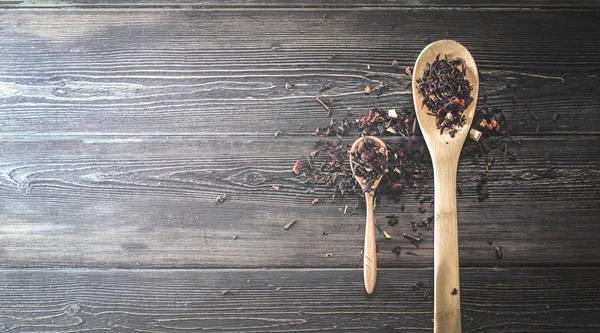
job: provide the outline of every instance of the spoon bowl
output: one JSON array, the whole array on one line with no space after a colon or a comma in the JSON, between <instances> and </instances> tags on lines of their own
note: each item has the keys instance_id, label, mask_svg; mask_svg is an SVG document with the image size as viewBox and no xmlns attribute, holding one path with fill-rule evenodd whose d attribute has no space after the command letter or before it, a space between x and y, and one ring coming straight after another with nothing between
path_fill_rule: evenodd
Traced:
<instances>
[{"instance_id":1,"label":"spoon bowl","mask_svg":"<svg viewBox=\"0 0 600 333\"><path fill-rule=\"evenodd\" d=\"M422 133L433 158L433 153L436 149L441 146L443 150L449 149L460 152L469 131L470 126L474 118L479 87L479 80L477 67L475 62L469 51L461 44L452 40L441 40L427 45L420 54L414 66L412 82L413 90L413 99L418 120ZM470 83L472 87L471 95L474 99L463 112L467 122L462 127L458 128L453 139L446 129L441 135L440 131L437 127L435 117L429 114L430 111L427 106L423 104L423 98L418 92L418 85L416 80L420 78L424 70L428 63L432 63L439 54L442 57L446 56L450 59L462 59L466 67L465 77Z\"/></svg>"},{"instance_id":2,"label":"spoon bowl","mask_svg":"<svg viewBox=\"0 0 600 333\"><path fill-rule=\"evenodd\" d=\"M458 252L458 239L456 197L456 177L458 162L461 150L468 133L475 114L479 85L478 71L474 59L466 48L454 40L442 40L433 43L424 48L415 63L412 80L414 105L420 127L432 158L434 173L435 231L434 240L434 333L461 333L459 269ZM423 98L419 92L417 80L421 77L428 63L433 63L438 55L450 59L462 59L466 68L465 77L473 88L469 95L474 99L463 112L466 122L456 130L453 138L446 129L442 134L436 125L436 117L430 114L430 110L423 102Z\"/></svg>"},{"instance_id":3,"label":"spoon bowl","mask_svg":"<svg viewBox=\"0 0 600 333\"><path fill-rule=\"evenodd\" d=\"M363 264L364 282L367 293L371 294L374 290L376 282L377 266L375 234L374 215L374 193L383 176L383 173L369 185L364 177L356 175L355 166L355 162L353 159L353 153L357 151L363 145L365 139L371 140L380 151L387 157L387 149L385 143L377 137L370 136L366 136L355 141L350 150L350 165L355 178L362 188L365 195L366 203L366 219L365 238L363 254Z\"/></svg>"},{"instance_id":4,"label":"spoon bowl","mask_svg":"<svg viewBox=\"0 0 600 333\"><path fill-rule=\"evenodd\" d=\"M363 190L363 191L367 191L366 185L366 179L355 174L355 165L353 162L353 158L352 153L359 149L364 143L364 139L361 137L354 142L349 152L351 153L350 157L351 163L350 162L351 169L355 178L358 182ZM387 156L387 151L386 144L380 139L376 137L372 136L366 136L365 138L370 140L374 142L377 147ZM371 187L373 193L378 186L382 178L383 174L375 180Z\"/></svg>"}]
</instances>

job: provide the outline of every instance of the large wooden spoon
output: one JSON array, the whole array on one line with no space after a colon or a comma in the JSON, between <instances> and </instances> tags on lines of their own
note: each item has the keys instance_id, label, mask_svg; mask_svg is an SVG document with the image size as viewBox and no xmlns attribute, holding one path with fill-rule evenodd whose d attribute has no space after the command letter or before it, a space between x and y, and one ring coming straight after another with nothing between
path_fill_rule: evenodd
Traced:
<instances>
[{"instance_id":1,"label":"large wooden spoon","mask_svg":"<svg viewBox=\"0 0 600 333\"><path fill-rule=\"evenodd\" d=\"M365 138L370 140L387 156L387 149L385 143L378 138L371 136L366 136L355 141L350 150L350 163L352 171L356 179L361 186L364 192L366 201L366 221L365 238L363 254L363 264L364 282L367 293L371 294L374 290L376 283L377 268L376 247L375 235L374 214L374 193L381 180L383 174L378 177L369 188L365 178L356 175L353 160L353 153L362 145Z\"/></svg>"},{"instance_id":2,"label":"large wooden spoon","mask_svg":"<svg viewBox=\"0 0 600 333\"><path fill-rule=\"evenodd\" d=\"M475 113L479 84L478 71L474 60L468 50L456 41L450 40L442 40L430 44L423 49L415 64L412 83L413 87L413 98L417 116L423 136L431 154L434 171L435 232L434 243L434 333L461 333L461 328L459 273L457 217L456 198L456 177L458 161L462 147L467 136ZM451 59L462 58L466 66L466 77L472 87L471 95L474 99L463 113L466 117L466 123L456 131L455 137L451 137L446 129L442 135L436 125L436 117L428 114L429 110L423 103L423 97L419 94L416 80L420 78L427 63L433 63L439 53L441 59L444 55Z\"/></svg>"}]
</instances>

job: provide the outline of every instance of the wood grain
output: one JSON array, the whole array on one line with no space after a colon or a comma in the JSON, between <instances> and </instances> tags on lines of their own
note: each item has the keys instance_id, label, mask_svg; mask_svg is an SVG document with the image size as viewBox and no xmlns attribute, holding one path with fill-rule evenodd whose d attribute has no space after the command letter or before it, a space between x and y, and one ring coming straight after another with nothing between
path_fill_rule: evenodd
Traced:
<instances>
[{"instance_id":1,"label":"wood grain","mask_svg":"<svg viewBox=\"0 0 600 333\"><path fill-rule=\"evenodd\" d=\"M403 269L381 270L377 291L369 297L364 291L360 270L295 270L0 270L0 327L6 332L90 332L114 331L123 332L178 332L183 331L242 332L387 332L391 331L420 332L432 330L432 295L424 297L425 290L430 289L433 273L431 269ZM463 332L562 332L569 333L596 332L600 324L600 293L598 287L599 269L557 268L534 269L528 268L494 269L479 268L461 270L463 315ZM410 285L421 280L425 287L414 291Z\"/></svg>"},{"instance_id":2,"label":"wood grain","mask_svg":"<svg viewBox=\"0 0 600 333\"><path fill-rule=\"evenodd\" d=\"M366 114L371 107L410 108L412 103L404 66L412 66L426 39L454 38L470 49L486 82L480 88L493 105L505 109L514 126L514 135L535 133L536 126L529 120L522 102L527 101L540 118L540 135L600 133L598 63L600 59L599 31L590 28L600 19L600 12L515 11L508 14L502 11L439 11L383 10L374 9L357 11L331 10L325 19L321 10L250 11L154 10L16 10L0 10L0 32L0 122L3 133L82 134L86 133L191 135L198 133L271 134L279 130L288 134L307 135L328 123L327 112L314 99L319 96L330 104L334 117L338 118L350 110L357 116ZM385 83L390 88L380 96L363 93L366 84L376 87ZM512 116L512 87L523 80L519 90L517 112ZM399 60L400 69L396 71L390 67L393 59ZM553 123L552 115L560 113L560 121ZM334 88L319 92L327 84ZM478 31L466 36L462 31ZM284 89L287 82L293 89Z\"/></svg>"},{"instance_id":3,"label":"wood grain","mask_svg":"<svg viewBox=\"0 0 600 333\"><path fill-rule=\"evenodd\" d=\"M327 125L330 119L315 97L325 100L337 119L351 110L353 118L365 115L371 107L413 108L404 66L412 66L426 39L454 38L471 50L482 74L481 97L506 111L521 147L514 147L518 160L502 164L499 155L489 174L489 200L474 201L476 184L486 160L463 156L458 169L458 214L463 332L597 332L600 327L599 263L600 151L598 147L600 94L598 78L600 54L597 1L534 0L526 6L515 1L486 2L433 0L405 1L284 2L248 1L92 1L0 0L0 307L0 332L176 332L180 331L239 332L419 332L432 330L433 295L423 296L433 284L433 232L421 230L426 238L417 248L401 237L411 223L432 215L433 207L420 214L414 191L407 190L400 203L381 202L374 215L392 239L377 234L379 267L377 290L371 297L365 294L360 269L340 269L361 266L365 216L353 197L329 202L331 190L317 186L313 195L291 172L293 163L311 151L315 128ZM540 119L539 136L524 110L526 100ZM389 85L385 93L364 95L365 86ZM400 214L400 225L386 226L384 215ZM540 176L551 165L558 173L557 179ZM512 114L513 87L518 84L518 104ZM496 259L495 245L503 247L503 260ZM424 281L424 289L412 290L411 283ZM297 223L286 232L282 227L295 219ZM396 71L389 66L395 58L401 66ZM226 194L225 202L215 203L216 196ZM401 244L399 257L391 250Z\"/></svg>"},{"instance_id":4,"label":"wood grain","mask_svg":"<svg viewBox=\"0 0 600 333\"><path fill-rule=\"evenodd\" d=\"M341 1L266 1L262 0L256 1L240 1L228 0L224 1L206 0L182 0L172 1L156 0L151 2L136 0L125 1L121 0L70 0L66 1L38 0L0 0L0 6L7 8L63 8L67 7L80 8L178 8L198 8L208 10L216 8L220 9L229 8L235 10L242 8L278 9L282 8L297 9L311 8L328 9L352 8L352 10L375 7L421 9L450 9L455 8L478 9L506 9L519 8L575 10L580 9L594 9L598 7L598 2L591 0L566 1L562 0L536 0L525 3L513 0L493 1L468 1L426 0L412 1L406 0L398 1L374 0L368 1L347 0Z\"/></svg>"},{"instance_id":5,"label":"wood grain","mask_svg":"<svg viewBox=\"0 0 600 333\"><path fill-rule=\"evenodd\" d=\"M0 263L5 267L356 267L362 262L361 251L364 234L364 211L355 209L358 197L330 202L331 189L316 186L312 195L291 171L293 164L312 150L312 139L282 136L277 138L215 137L211 138L127 137L96 136L65 138L30 136L1 142L0 213ZM476 183L486 163L480 160L476 166L469 158L460 159L458 181L464 195L458 197L459 238L461 263L467 265L563 265L598 263L598 217L600 175L597 171L600 155L593 147L597 141L594 137L567 136L552 138L519 138L518 161L502 165L500 158L490 170L489 199L482 202L474 201ZM395 204L386 200L376 208L375 217L393 237L389 241L378 235L380 267L430 266L433 261L433 233L422 230L426 237L418 249L402 238L402 233L410 230L410 223L433 215L433 208L426 205L427 213L419 213L415 190L407 190L401 202ZM549 165L554 165L560 176L554 179L534 178ZM495 259L494 249L486 243L488 237L504 248L504 260ZM386 225L384 215L400 214L401 224L393 228ZM295 219L299 221L288 232L283 226ZM392 250L397 244L404 248L399 258ZM215 197L227 194L226 202L216 204ZM547 152L552 163L541 162ZM310 205L314 198L321 199L318 205ZM406 204L405 212L400 212L400 204ZM326 258L325 253L333 253L333 258ZM342 213L348 204L348 216Z\"/></svg>"}]
</instances>

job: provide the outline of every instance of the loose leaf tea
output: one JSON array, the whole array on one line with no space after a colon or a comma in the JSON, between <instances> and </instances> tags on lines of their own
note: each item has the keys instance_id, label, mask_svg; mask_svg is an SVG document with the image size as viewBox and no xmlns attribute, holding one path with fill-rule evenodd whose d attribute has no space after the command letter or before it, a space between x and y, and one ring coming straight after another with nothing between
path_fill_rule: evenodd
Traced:
<instances>
[{"instance_id":1,"label":"loose leaf tea","mask_svg":"<svg viewBox=\"0 0 600 333\"><path fill-rule=\"evenodd\" d=\"M331 201L341 197L356 197L364 205L363 190L353 176L348 155L349 144L343 141L345 136L355 136L360 133L367 136L378 136L384 139L388 153L387 167L375 194L375 203L385 205L382 198L401 203L398 207L393 206L391 213L407 212L412 213L432 211L433 188L431 184L433 177L433 170L427 149L422 137L412 105L395 104L389 108L374 108L357 118L350 111L337 119L330 118L327 126L318 128L315 134L326 136L316 141L312 152L300 160L292 181L306 187L305 194L313 194L318 187L320 193L326 187L330 188ZM510 135L514 118L509 111L506 117L502 109L493 106L492 100L487 97L485 81L481 78L484 83L481 87L481 98L469 131L470 139L466 140L461 153L463 159L470 160L471 165L479 165L481 172L475 175L470 183L457 184L457 195L471 195L476 202L487 200L490 194L487 187L498 178L488 173L495 171L493 155L502 160L502 167L518 159L513 147L522 145ZM430 113L440 118L442 130L454 131L460 126L462 115L456 118L452 112L463 112L473 101L470 96L471 88L465 77L464 63L460 59L452 60L439 58L428 67L430 73L422 79L423 87L435 90L423 89L418 91L434 107ZM418 231L431 232L434 226L433 216L427 218L422 216L412 224L399 215L385 217L390 227L410 227L414 234L401 234L416 247L425 237ZM560 173L551 166L525 175L513 175L518 179L532 180L559 177ZM524 104L517 97L517 87L525 80L521 80L508 94L509 104L512 97L513 106ZM386 83L365 82L368 92L384 91ZM387 71L398 72L406 70L398 61L393 61ZM440 80L440 75L451 87L426 86L435 80ZM364 209L358 206L346 215L354 216ZM334 87L332 82L318 89ZM526 119L534 118L525 110ZM409 205L413 198L419 205ZM447 121L448 113L452 114L452 121ZM407 255L418 255L408 250ZM444 107L436 109L436 103Z\"/></svg>"},{"instance_id":2,"label":"loose leaf tea","mask_svg":"<svg viewBox=\"0 0 600 333\"><path fill-rule=\"evenodd\" d=\"M457 129L466 123L466 119L463 112L470 104L474 100L470 95L472 88L469 82L466 78L466 66L463 59L448 59L447 56L442 60L438 54L435 61L426 65L421 78L417 79L418 91L423 98L423 104L429 108L430 114L436 117L436 124L441 134L447 127L452 138Z\"/></svg>"},{"instance_id":3,"label":"loose leaf tea","mask_svg":"<svg viewBox=\"0 0 600 333\"><path fill-rule=\"evenodd\" d=\"M374 183L383 175L387 168L387 157L385 147L378 146L376 142L364 136L363 139L358 145L355 151L351 152L354 172L355 175L365 180L364 192L372 192Z\"/></svg>"},{"instance_id":4,"label":"loose leaf tea","mask_svg":"<svg viewBox=\"0 0 600 333\"><path fill-rule=\"evenodd\" d=\"M324 134L328 136L336 136L340 137L345 135L348 131L352 129L352 122L346 117L348 116L343 116L339 125L336 119L332 118L330 121L329 125L323 128L319 128L314 132L318 135Z\"/></svg>"},{"instance_id":5,"label":"loose leaf tea","mask_svg":"<svg viewBox=\"0 0 600 333\"><path fill-rule=\"evenodd\" d=\"M399 223L399 216L397 215L392 215L394 214L385 216L387 219L387 223L392 227L393 227Z\"/></svg>"},{"instance_id":6,"label":"loose leaf tea","mask_svg":"<svg viewBox=\"0 0 600 333\"><path fill-rule=\"evenodd\" d=\"M407 137L414 134L414 130L411 131L411 127L410 126L411 120L408 115L400 113L394 109L387 110L387 112L377 108L374 108L369 111L369 116L361 118L358 125L365 135L379 136L400 135Z\"/></svg>"}]
</instances>

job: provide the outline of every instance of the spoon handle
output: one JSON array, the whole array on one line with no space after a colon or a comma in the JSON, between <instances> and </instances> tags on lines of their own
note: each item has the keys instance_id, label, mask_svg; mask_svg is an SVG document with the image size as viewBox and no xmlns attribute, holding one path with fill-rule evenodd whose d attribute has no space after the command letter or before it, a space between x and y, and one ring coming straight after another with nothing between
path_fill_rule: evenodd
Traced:
<instances>
[{"instance_id":1,"label":"spoon handle","mask_svg":"<svg viewBox=\"0 0 600 333\"><path fill-rule=\"evenodd\" d=\"M457 163L450 163L439 164L434 172L435 194L435 218L434 251L434 333L461 333L460 298L457 221L456 188Z\"/></svg>"},{"instance_id":2,"label":"spoon handle","mask_svg":"<svg viewBox=\"0 0 600 333\"><path fill-rule=\"evenodd\" d=\"M369 193L365 193L366 205L366 219L365 240L363 254L364 283L367 293L371 294L374 290L376 283L377 268L376 247L375 235L374 214L373 208L374 202L373 196Z\"/></svg>"}]
</instances>

